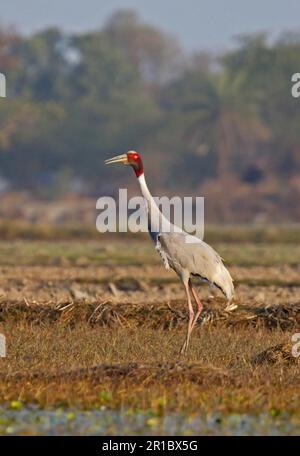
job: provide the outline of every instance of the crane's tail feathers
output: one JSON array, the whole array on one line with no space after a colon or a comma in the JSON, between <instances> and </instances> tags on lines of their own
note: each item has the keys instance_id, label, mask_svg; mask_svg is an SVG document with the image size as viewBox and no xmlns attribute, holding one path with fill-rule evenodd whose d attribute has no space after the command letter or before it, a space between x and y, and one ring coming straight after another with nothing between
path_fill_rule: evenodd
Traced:
<instances>
[{"instance_id":1,"label":"crane's tail feathers","mask_svg":"<svg viewBox=\"0 0 300 456\"><path fill-rule=\"evenodd\" d=\"M220 288L223 293L227 299L229 303L231 302L234 296L234 287L232 278L230 274L223 264L221 264L217 274L215 278L214 283L218 288Z\"/></svg>"},{"instance_id":2,"label":"crane's tail feathers","mask_svg":"<svg viewBox=\"0 0 300 456\"><path fill-rule=\"evenodd\" d=\"M237 304L234 304L229 302L225 309L226 312L231 312L237 308L238 307Z\"/></svg>"}]
</instances>

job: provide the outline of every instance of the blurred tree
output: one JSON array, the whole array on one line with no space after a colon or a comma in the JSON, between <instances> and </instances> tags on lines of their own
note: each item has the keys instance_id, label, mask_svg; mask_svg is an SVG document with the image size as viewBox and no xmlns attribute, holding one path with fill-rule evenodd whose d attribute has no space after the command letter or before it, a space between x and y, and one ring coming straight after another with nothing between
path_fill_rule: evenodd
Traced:
<instances>
[{"instance_id":1,"label":"blurred tree","mask_svg":"<svg viewBox=\"0 0 300 456\"><path fill-rule=\"evenodd\" d=\"M126 56L130 64L139 69L139 71L144 80L154 86L158 86L176 78L180 73L184 64L184 58L183 53L176 39L165 34L161 31L154 27L144 23L140 20L138 14L133 10L120 10L113 14L104 29L104 31L115 47L122 50Z\"/></svg>"},{"instance_id":2,"label":"blurred tree","mask_svg":"<svg viewBox=\"0 0 300 456\"><path fill-rule=\"evenodd\" d=\"M174 38L145 23L133 11L121 10L114 14L101 30L80 34L68 34L56 28L49 28L33 35L24 37L9 29L0 29L0 71L6 74L8 98L0 100L0 173L16 187L54 197L68 190L75 178L84 183L82 187L92 192L110 189L110 179L118 173L120 185L127 184L127 173L103 166L103 158L134 148L139 149L146 157L148 171L155 187L188 192L202 184L223 207L224 186L231 193L232 205L239 208L256 193L255 204L249 204L249 211L253 213L260 207L269 210L277 205L287 214L290 195L300 195L299 175L300 167L300 117L299 100L291 97L291 75L300 71L300 35L295 33L286 33L275 42L270 42L265 34L238 37L235 47L219 56L203 51L190 56L185 55ZM290 210L298 214L296 204L290 204ZM227 212L223 214L224 220L231 210L228 203ZM235 199L240 190L243 201Z\"/></svg>"},{"instance_id":3,"label":"blurred tree","mask_svg":"<svg viewBox=\"0 0 300 456\"><path fill-rule=\"evenodd\" d=\"M8 70L14 69L14 68L18 67L20 63L14 54L13 49L16 44L20 38L13 30L4 28L0 28L0 71L6 74Z\"/></svg>"},{"instance_id":4,"label":"blurred tree","mask_svg":"<svg viewBox=\"0 0 300 456\"><path fill-rule=\"evenodd\" d=\"M188 71L181 80L175 82L170 88L168 94L164 100L164 105L170 112L170 130L176 129L181 139L180 147L181 151L198 158L199 167L204 168L204 173L211 176L216 175L221 179L233 175L240 175L244 168L246 163L252 159L255 151L263 143L269 139L269 132L260 119L255 105L251 101L251 94L247 94L243 73L239 72L233 76L229 74L225 67L222 71L208 74L197 71ZM196 169L192 167L190 171L190 176L193 181L200 180ZM181 168L183 159L178 163Z\"/></svg>"},{"instance_id":5,"label":"blurred tree","mask_svg":"<svg viewBox=\"0 0 300 456\"><path fill-rule=\"evenodd\" d=\"M47 29L28 38L21 39L13 46L11 54L19 62L18 66L8 73L11 88L10 92L10 96L32 99L37 101L60 100L63 92L62 83L68 66L63 44L65 39L63 33L57 29Z\"/></svg>"},{"instance_id":6,"label":"blurred tree","mask_svg":"<svg viewBox=\"0 0 300 456\"><path fill-rule=\"evenodd\" d=\"M238 41L239 47L236 51L226 54L223 60L231 78L239 71L244 73L245 87L254 107L259 114L260 122L267 126L272 135L269 144L264 162L264 168L267 173L271 172L282 176L297 173L299 168L299 156L300 134L299 129L300 113L298 100L291 97L291 75L300 68L300 34L289 33L284 35L272 46L268 44L266 35L262 34L254 36L241 36ZM257 149L257 154L260 154L261 148Z\"/></svg>"}]
</instances>

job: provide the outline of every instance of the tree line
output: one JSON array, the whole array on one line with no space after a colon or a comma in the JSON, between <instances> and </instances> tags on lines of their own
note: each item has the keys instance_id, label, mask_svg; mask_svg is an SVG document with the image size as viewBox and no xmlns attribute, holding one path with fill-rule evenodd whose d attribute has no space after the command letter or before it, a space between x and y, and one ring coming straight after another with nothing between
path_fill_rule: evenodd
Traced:
<instances>
[{"instance_id":1,"label":"tree line","mask_svg":"<svg viewBox=\"0 0 300 456\"><path fill-rule=\"evenodd\" d=\"M79 34L69 34L58 28L50 28L26 37L5 26L0 29L0 72L5 74L7 98L0 98L0 176L11 188L30 191L36 194L53 198L70 191L88 193L113 192L112 178L117 176L119 185L129 182L127 173L102 166L105 158L133 149L141 151L145 158L149 179L154 188L171 192L203 194L210 197L212 215L220 219L234 218L237 213L246 220L249 214L263 217L276 211L274 218L299 219L298 198L300 194L300 98L294 98L291 93L293 73L300 72L300 33L286 32L271 43L267 34L245 35L238 37L231 48L219 56L203 50L188 56L175 38L142 21L134 11L122 10L116 12L101 29Z\"/></svg>"}]
</instances>

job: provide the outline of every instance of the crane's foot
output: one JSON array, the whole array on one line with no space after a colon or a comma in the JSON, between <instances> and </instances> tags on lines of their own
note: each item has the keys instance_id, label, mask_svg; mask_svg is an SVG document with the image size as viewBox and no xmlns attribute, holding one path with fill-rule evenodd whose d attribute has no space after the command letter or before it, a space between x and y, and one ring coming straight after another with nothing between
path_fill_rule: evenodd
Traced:
<instances>
[{"instance_id":1,"label":"crane's foot","mask_svg":"<svg viewBox=\"0 0 300 456\"><path fill-rule=\"evenodd\" d=\"M179 354L182 355L186 354L188 347L187 341L185 340L182 346Z\"/></svg>"}]
</instances>

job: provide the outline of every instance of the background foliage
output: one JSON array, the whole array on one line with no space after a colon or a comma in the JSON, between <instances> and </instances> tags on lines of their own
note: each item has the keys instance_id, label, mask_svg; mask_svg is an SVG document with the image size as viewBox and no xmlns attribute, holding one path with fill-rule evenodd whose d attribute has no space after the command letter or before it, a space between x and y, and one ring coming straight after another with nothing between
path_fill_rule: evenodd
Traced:
<instances>
[{"instance_id":1,"label":"background foliage","mask_svg":"<svg viewBox=\"0 0 300 456\"><path fill-rule=\"evenodd\" d=\"M47 29L28 37L3 27L0 31L0 71L6 75L8 97L0 100L0 175L3 188L30 192L39 197L54 199L70 192L88 195L113 193L119 185L134 184L132 177L127 171L103 167L103 159L133 149L139 150L144 155L149 180L154 190L207 196L206 213L210 219L228 221L271 220L299 220L300 175L300 100L291 96L291 75L300 71L300 34L287 33L271 44L266 34L239 37L231 50L217 56L206 52L186 56L176 40L151 25L143 23L134 11L117 11L102 29L83 34L68 34L58 29Z\"/></svg>"}]
</instances>

